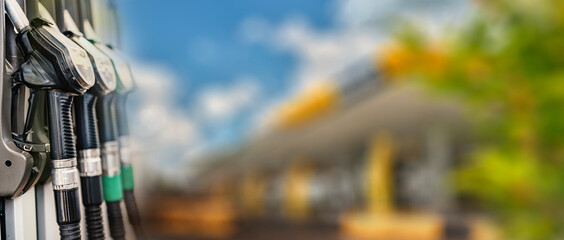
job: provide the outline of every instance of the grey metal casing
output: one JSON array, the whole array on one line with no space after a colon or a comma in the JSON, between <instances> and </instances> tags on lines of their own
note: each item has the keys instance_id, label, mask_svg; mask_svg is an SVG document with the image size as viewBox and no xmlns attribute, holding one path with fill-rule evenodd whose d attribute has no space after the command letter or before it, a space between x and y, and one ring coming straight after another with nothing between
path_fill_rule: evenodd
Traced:
<instances>
[{"instance_id":1,"label":"grey metal casing","mask_svg":"<svg viewBox=\"0 0 564 240\"><path fill-rule=\"evenodd\" d=\"M11 198L19 196L27 181L31 173L31 169L33 164L33 159L30 154L18 148L15 144L13 140L11 131L12 127L11 118L12 114L12 101L11 86L12 88L11 74L13 70L6 59L6 50L4 47L6 44L6 17L1 17L2 37L0 37L0 54L4 56L5 62L4 67L0 69L0 74L3 78L0 87L1 98L0 99L0 150L0 196L5 196ZM2 6L0 13L4 16L5 11ZM0 0L3 7L5 0Z\"/></svg>"}]
</instances>

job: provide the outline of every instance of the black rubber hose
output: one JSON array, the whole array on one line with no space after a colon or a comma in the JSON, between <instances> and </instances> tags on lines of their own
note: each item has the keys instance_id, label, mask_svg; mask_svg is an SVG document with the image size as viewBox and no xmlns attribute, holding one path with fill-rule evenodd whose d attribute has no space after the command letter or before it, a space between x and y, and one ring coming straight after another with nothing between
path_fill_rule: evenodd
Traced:
<instances>
[{"instance_id":1,"label":"black rubber hose","mask_svg":"<svg viewBox=\"0 0 564 240\"><path fill-rule=\"evenodd\" d=\"M124 199L127 211L129 221L133 228L135 232L137 239L141 240L145 239L145 234L142 226L141 219L138 208L135 198L133 190L125 190L124 193Z\"/></svg>"},{"instance_id":2,"label":"black rubber hose","mask_svg":"<svg viewBox=\"0 0 564 240\"><path fill-rule=\"evenodd\" d=\"M121 201L114 201L112 202L106 202L108 218L108 222L110 226L110 233L111 237L115 240L124 240L125 238L125 229L120 205Z\"/></svg>"},{"instance_id":3,"label":"black rubber hose","mask_svg":"<svg viewBox=\"0 0 564 240\"><path fill-rule=\"evenodd\" d=\"M48 91L49 113L49 135L51 148L50 155L52 160L63 160L76 158L76 154L72 118L72 105L73 97L65 93L51 90ZM74 187L68 188L63 187L59 189L54 190L56 210L57 215L56 217L60 232L61 239L70 240L81 239L80 228L80 207L78 191L78 186ZM57 175L53 175L53 181L55 185L58 182ZM66 168L76 170L76 166ZM54 167L54 172L59 170ZM65 182L65 184L70 184L70 182ZM79 182L74 182L77 186ZM69 174L67 177L73 176Z\"/></svg>"},{"instance_id":4,"label":"black rubber hose","mask_svg":"<svg viewBox=\"0 0 564 240\"><path fill-rule=\"evenodd\" d=\"M103 221L101 213L101 208L98 204L98 206L87 206L85 207L85 211L87 227L87 236L89 240L103 240L105 237L103 225Z\"/></svg>"},{"instance_id":5,"label":"black rubber hose","mask_svg":"<svg viewBox=\"0 0 564 240\"><path fill-rule=\"evenodd\" d=\"M81 177L82 196L83 202L85 209L86 218L87 234L89 240L104 240L104 232L103 219L101 213L101 205L103 201L102 191L101 176L95 176L93 177Z\"/></svg>"},{"instance_id":6,"label":"black rubber hose","mask_svg":"<svg viewBox=\"0 0 564 240\"><path fill-rule=\"evenodd\" d=\"M78 194L78 189L72 189L68 190L54 190L57 216L57 222L59 226L61 240L72 240L81 239L80 224L80 210Z\"/></svg>"},{"instance_id":7,"label":"black rubber hose","mask_svg":"<svg viewBox=\"0 0 564 240\"><path fill-rule=\"evenodd\" d=\"M86 92L84 95L75 99L74 107L75 111L75 119L77 146L78 150L99 149L99 142L98 129L96 121L96 108L97 96ZM85 208L86 217L87 233L88 239L93 240L104 239L104 231L103 222L101 214L101 205L103 201L101 175L95 176L81 177L81 185L83 204ZM84 168L79 170L84 173ZM84 159L79 159L79 161L84 161Z\"/></svg>"},{"instance_id":8,"label":"black rubber hose","mask_svg":"<svg viewBox=\"0 0 564 240\"><path fill-rule=\"evenodd\" d=\"M61 240L74 240L81 239L80 226L80 224L79 223L75 223L73 224L59 225L59 229Z\"/></svg>"},{"instance_id":9,"label":"black rubber hose","mask_svg":"<svg viewBox=\"0 0 564 240\"><path fill-rule=\"evenodd\" d=\"M97 109L98 122L101 146L108 142L117 141L118 134L117 129L117 120L115 104L117 93L110 93L99 98L96 109ZM114 240L125 239L125 229L120 205L122 198L121 176L118 176L120 186L114 190L119 191L119 197L108 200L108 196L104 196L106 202L109 227L110 227L110 234Z\"/></svg>"},{"instance_id":10,"label":"black rubber hose","mask_svg":"<svg viewBox=\"0 0 564 240\"><path fill-rule=\"evenodd\" d=\"M134 230L136 237L141 240L146 238L145 236L141 221L141 219L137 205L134 194L133 189L124 189L124 199L127 211L128 219ZM121 137L127 137L129 134L129 128L128 124L126 106L127 94L119 96L116 102L116 108L118 128L118 135Z\"/></svg>"}]
</instances>

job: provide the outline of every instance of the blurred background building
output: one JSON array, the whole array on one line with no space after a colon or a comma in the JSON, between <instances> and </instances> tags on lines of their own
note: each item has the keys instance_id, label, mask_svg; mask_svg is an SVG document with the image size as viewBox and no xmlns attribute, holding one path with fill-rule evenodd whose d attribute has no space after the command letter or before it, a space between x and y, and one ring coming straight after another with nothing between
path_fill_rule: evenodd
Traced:
<instances>
[{"instance_id":1,"label":"blurred background building","mask_svg":"<svg viewBox=\"0 0 564 240\"><path fill-rule=\"evenodd\" d=\"M505 239L557 239L562 236L564 190L561 186L562 152L556 149L563 143L557 133L561 128L562 76L560 51L564 34L564 4L554 1L535 1L403 0L219 1L140 1L127 0L117 2L121 15L124 49L135 59L134 70L139 87L130 105L136 139L136 179L142 198L142 211L147 229L153 239Z\"/></svg>"}]
</instances>

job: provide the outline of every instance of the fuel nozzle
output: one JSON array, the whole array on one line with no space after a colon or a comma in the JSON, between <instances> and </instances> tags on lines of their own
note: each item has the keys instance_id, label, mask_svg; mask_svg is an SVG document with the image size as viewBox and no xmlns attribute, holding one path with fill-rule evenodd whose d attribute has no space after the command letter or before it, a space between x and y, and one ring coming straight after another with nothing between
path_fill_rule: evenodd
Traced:
<instances>
[{"instance_id":1,"label":"fuel nozzle","mask_svg":"<svg viewBox=\"0 0 564 240\"><path fill-rule=\"evenodd\" d=\"M38 91L45 90L47 96L49 140L51 148L49 153L52 167L52 183L54 191L57 217L61 239L80 239L80 206L78 193L79 177L77 163L74 132L72 118L72 110L73 96L81 95L95 84L95 75L87 52L65 36L57 29L53 22L43 18L36 18L29 22L16 0L5 0L5 10L17 30L16 42L24 53L25 61L13 75L14 81L20 81L28 87Z\"/></svg>"},{"instance_id":2,"label":"fuel nozzle","mask_svg":"<svg viewBox=\"0 0 564 240\"><path fill-rule=\"evenodd\" d=\"M26 60L22 65L17 77L29 87L37 89L55 89L73 95L80 95L94 85L95 81L94 72L86 51L66 37L54 26L54 23L42 18L36 18L29 22L18 3L14 0L6 0L5 4L6 12L16 28L17 36L17 43L24 53Z\"/></svg>"},{"instance_id":3,"label":"fuel nozzle","mask_svg":"<svg viewBox=\"0 0 564 240\"><path fill-rule=\"evenodd\" d=\"M62 23L60 27L61 31L69 38L87 51L95 72L96 82L84 95L75 98L75 105L74 103L76 135L79 167L83 203L85 210L88 239L96 240L105 238L103 220L101 214L101 205L103 201L102 176L103 172L102 159L97 122L96 105L99 99L115 90L117 78L110 58L85 38L76 24L71 13L76 11L76 7L75 2L60 0L55 1L55 3L62 14L57 15L57 22ZM48 11L40 6L40 14Z\"/></svg>"}]
</instances>

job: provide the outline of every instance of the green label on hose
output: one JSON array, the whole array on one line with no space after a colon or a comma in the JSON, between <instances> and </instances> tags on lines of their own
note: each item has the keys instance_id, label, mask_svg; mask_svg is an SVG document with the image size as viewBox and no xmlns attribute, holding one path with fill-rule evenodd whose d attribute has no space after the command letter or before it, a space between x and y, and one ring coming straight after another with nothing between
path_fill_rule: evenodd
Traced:
<instances>
[{"instance_id":1,"label":"green label on hose","mask_svg":"<svg viewBox=\"0 0 564 240\"><path fill-rule=\"evenodd\" d=\"M132 166L122 166L121 169L121 174L123 185L123 189L126 190L132 190L134 187L134 182L133 171Z\"/></svg>"},{"instance_id":2,"label":"green label on hose","mask_svg":"<svg viewBox=\"0 0 564 240\"><path fill-rule=\"evenodd\" d=\"M123 199L123 192L121 176L119 175L115 175L110 177L108 176L102 176L103 192L104 200L109 202L116 201Z\"/></svg>"}]
</instances>

